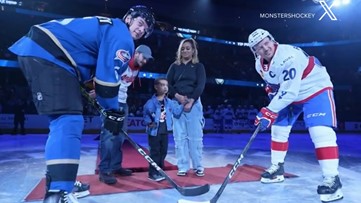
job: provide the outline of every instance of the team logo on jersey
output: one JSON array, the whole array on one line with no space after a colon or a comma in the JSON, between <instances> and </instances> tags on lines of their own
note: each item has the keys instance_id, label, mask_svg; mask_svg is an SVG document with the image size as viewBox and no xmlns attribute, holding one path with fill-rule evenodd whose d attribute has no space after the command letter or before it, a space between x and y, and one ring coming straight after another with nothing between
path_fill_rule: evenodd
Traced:
<instances>
[{"instance_id":1,"label":"team logo on jersey","mask_svg":"<svg viewBox=\"0 0 361 203\"><path fill-rule=\"evenodd\" d=\"M286 63L287 62L292 59L293 59L293 56L289 56L288 58L284 59L280 65L280 66L284 66Z\"/></svg>"},{"instance_id":2,"label":"team logo on jersey","mask_svg":"<svg viewBox=\"0 0 361 203\"><path fill-rule=\"evenodd\" d=\"M116 55L115 60L119 60L123 62L123 63L127 63L130 59L131 58L130 55L129 51L128 51L121 49L116 51Z\"/></svg>"},{"instance_id":3,"label":"team logo on jersey","mask_svg":"<svg viewBox=\"0 0 361 203\"><path fill-rule=\"evenodd\" d=\"M269 74L271 78L273 78L277 75L275 74L271 71L270 70Z\"/></svg>"},{"instance_id":4,"label":"team logo on jersey","mask_svg":"<svg viewBox=\"0 0 361 203\"><path fill-rule=\"evenodd\" d=\"M280 94L278 99L282 99L283 97L284 96L288 93L285 91L281 91L281 94Z\"/></svg>"}]
</instances>

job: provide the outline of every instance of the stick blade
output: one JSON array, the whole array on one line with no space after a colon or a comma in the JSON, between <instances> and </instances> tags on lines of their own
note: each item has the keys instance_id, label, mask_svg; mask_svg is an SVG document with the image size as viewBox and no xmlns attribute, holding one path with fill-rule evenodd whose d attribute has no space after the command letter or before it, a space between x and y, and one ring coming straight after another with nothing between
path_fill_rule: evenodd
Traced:
<instances>
[{"instance_id":1,"label":"stick blade","mask_svg":"<svg viewBox=\"0 0 361 203\"><path fill-rule=\"evenodd\" d=\"M210 203L210 201L194 201L182 199L181 199L177 201L179 202L177 203Z\"/></svg>"},{"instance_id":2,"label":"stick blade","mask_svg":"<svg viewBox=\"0 0 361 203\"><path fill-rule=\"evenodd\" d=\"M183 189L179 192L183 195L186 196L196 196L201 195L207 193L210 189L210 185L208 184L205 185L193 187L181 188Z\"/></svg>"}]
</instances>

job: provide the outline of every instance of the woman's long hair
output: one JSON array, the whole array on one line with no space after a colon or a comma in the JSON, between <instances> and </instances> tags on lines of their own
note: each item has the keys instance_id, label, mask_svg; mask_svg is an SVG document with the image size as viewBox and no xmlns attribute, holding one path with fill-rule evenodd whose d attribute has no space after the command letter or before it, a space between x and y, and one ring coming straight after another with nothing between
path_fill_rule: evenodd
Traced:
<instances>
[{"instance_id":1,"label":"woman's long hair","mask_svg":"<svg viewBox=\"0 0 361 203\"><path fill-rule=\"evenodd\" d=\"M188 39L183 39L180 43L178 50L176 54L176 59L175 64L180 65L182 61L181 60L181 49L183 45L185 42L189 42L190 43L192 48L194 51L193 55L192 56L192 63L194 64L199 63L198 52L197 46L197 42L194 39L190 38L186 38Z\"/></svg>"}]
</instances>

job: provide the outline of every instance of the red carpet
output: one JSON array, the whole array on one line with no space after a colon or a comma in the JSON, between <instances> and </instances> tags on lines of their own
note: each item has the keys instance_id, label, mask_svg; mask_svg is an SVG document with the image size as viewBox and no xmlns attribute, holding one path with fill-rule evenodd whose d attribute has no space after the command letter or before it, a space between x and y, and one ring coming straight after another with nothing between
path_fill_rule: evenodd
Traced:
<instances>
[{"instance_id":1,"label":"red carpet","mask_svg":"<svg viewBox=\"0 0 361 203\"><path fill-rule=\"evenodd\" d=\"M148 171L149 165L149 163L145 160L143 156L139 154L139 152L135 150L133 146L126 139L122 147L123 155L122 167L130 169L134 171L135 172L143 172ZM164 170L177 170L177 167L167 161L165 161L165 166ZM99 154L96 161L96 167L95 174L98 174L98 165L100 161ZM149 152L146 148L142 147L142 148L149 156Z\"/></svg>"},{"instance_id":2,"label":"red carpet","mask_svg":"<svg viewBox=\"0 0 361 203\"><path fill-rule=\"evenodd\" d=\"M151 181L147 179L148 172L136 172L132 176L124 177L118 177L118 183L114 185L110 186L99 182L98 175L84 175L78 176L78 180L91 184L90 195L99 195L137 191L155 190L172 188L166 180L159 182ZM180 177L176 175L177 170L167 171L166 172L175 182L181 186L191 186L209 184L221 184L233 165L228 165L224 167L206 168L205 171L206 175L203 177L198 177L194 174L190 173L185 177ZM265 170L263 167L252 165L244 165L239 167L237 171L232 178L230 182L237 182L258 181L261 173ZM42 200L44 193L45 179L42 179L25 199L25 201L33 201ZM298 176L291 174L286 174L285 177L289 178Z\"/></svg>"},{"instance_id":3,"label":"red carpet","mask_svg":"<svg viewBox=\"0 0 361 203\"><path fill-rule=\"evenodd\" d=\"M82 175L77 177L76 179L91 185L90 191L91 195L100 195L117 193L137 191L157 190L162 189L172 188L166 180L160 182L156 182L148 180L148 163L131 145L127 140L123 145L123 167L131 169L135 172L132 176L122 177L117 177L118 183L114 185L110 186L103 183L99 182L97 174ZM233 165L228 165L223 167L205 168L205 177L197 177L195 174L191 173L184 177L180 177L176 175L177 171L177 167L166 161L166 166L165 171L179 186L192 186L208 184L221 184ZM262 172L264 171L264 168L256 165L244 165L239 167L237 171L232 178L230 182L237 182L258 181ZM25 198L25 201L37 201L43 199L45 188L45 179L43 178ZM285 177L296 177L294 174L286 174ZM97 166L99 162L99 156L98 156L96 165ZM143 148L143 150L149 154L147 149Z\"/></svg>"}]
</instances>

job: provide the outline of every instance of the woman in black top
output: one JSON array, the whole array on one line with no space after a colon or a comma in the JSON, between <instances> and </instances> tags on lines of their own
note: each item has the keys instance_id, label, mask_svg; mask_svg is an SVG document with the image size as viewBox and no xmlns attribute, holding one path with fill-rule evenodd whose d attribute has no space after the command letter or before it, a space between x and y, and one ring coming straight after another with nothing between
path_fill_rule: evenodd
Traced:
<instances>
[{"instance_id":1,"label":"woman in black top","mask_svg":"<svg viewBox=\"0 0 361 203\"><path fill-rule=\"evenodd\" d=\"M180 118L173 118L173 131L175 143L178 171L177 175L181 176L185 176L190 168L190 158L192 161L192 167L197 176L204 176L204 168L201 163L202 159L203 141L203 128L204 124L203 109L200 97L204 89L206 81L206 76L205 69L202 63L199 62L198 55L197 44L194 39L183 39L180 43L177 53L175 62L171 64L167 73L167 79L169 83L169 96L175 99L180 103L184 105L184 110Z\"/></svg>"}]
</instances>

